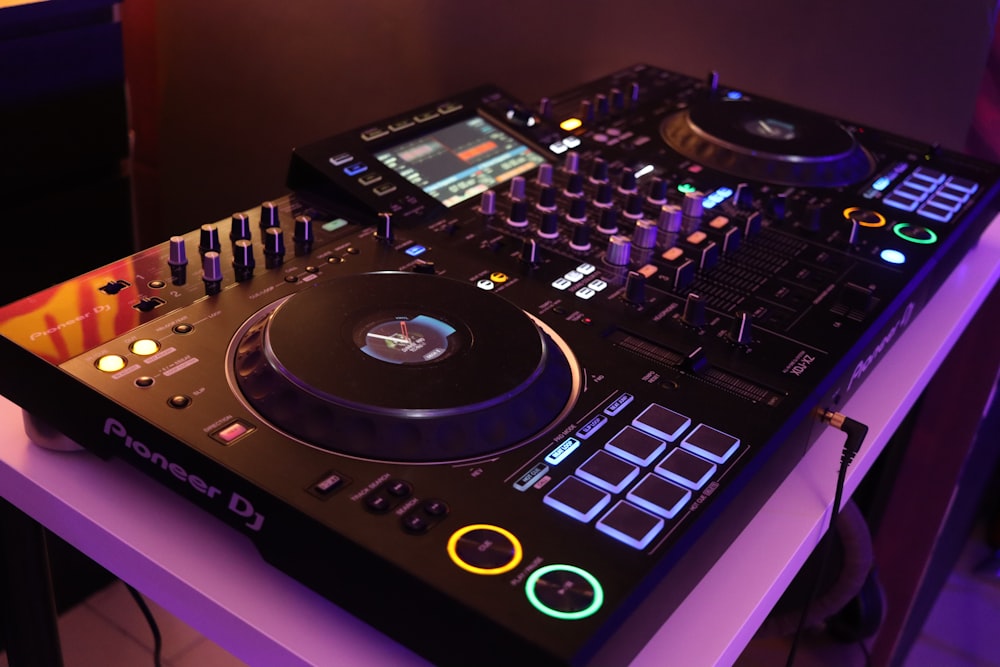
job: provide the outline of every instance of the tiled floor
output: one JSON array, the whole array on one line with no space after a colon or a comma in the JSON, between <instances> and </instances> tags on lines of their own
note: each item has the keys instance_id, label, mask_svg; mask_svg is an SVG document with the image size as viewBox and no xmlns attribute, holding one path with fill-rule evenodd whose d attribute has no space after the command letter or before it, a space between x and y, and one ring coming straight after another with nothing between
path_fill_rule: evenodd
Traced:
<instances>
[{"instance_id":1,"label":"tiled floor","mask_svg":"<svg viewBox=\"0 0 1000 667\"><path fill-rule=\"evenodd\" d=\"M944 587L919 640L912 650L904 667L1000 667L1000 571L991 576L975 570L990 554L979 534L974 534ZM133 667L152 666L152 636L143 616L123 584L118 582L98 592L63 615L59 621L65 667ZM242 667L243 663L158 606L150 603L163 639L162 667ZM866 663L858 645L843 645L828 640L816 639L803 644L796 660L796 667L861 667ZM758 645L744 655L739 664L767 667L785 664L787 644ZM8 667L6 656L0 653L0 667Z\"/></svg>"}]
</instances>

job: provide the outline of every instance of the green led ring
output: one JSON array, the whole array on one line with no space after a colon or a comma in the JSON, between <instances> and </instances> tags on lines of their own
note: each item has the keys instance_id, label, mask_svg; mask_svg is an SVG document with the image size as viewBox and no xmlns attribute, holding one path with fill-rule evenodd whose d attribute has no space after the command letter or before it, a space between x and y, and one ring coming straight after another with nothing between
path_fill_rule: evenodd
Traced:
<instances>
[{"instance_id":1,"label":"green led ring","mask_svg":"<svg viewBox=\"0 0 1000 667\"><path fill-rule=\"evenodd\" d=\"M525 591L530 603L539 611L549 616L563 620L578 620L592 615L603 605L604 597L603 589L597 579L590 573L580 568L571 565L553 564L538 569L530 575L525 584ZM589 606L584 609L572 612L564 612L553 609L544 604L537 596L535 592L535 586L540 578L550 572L559 570L571 572L578 575L587 581L593 589L594 596Z\"/></svg>"},{"instance_id":2,"label":"green led ring","mask_svg":"<svg viewBox=\"0 0 1000 667\"><path fill-rule=\"evenodd\" d=\"M909 242L925 245L936 243L938 239L937 234L932 230L928 228L923 228L929 235L929 239L918 239L907 235L901 231L902 228L907 227L913 227L908 223L899 223L893 227L893 232L901 238Z\"/></svg>"}]
</instances>

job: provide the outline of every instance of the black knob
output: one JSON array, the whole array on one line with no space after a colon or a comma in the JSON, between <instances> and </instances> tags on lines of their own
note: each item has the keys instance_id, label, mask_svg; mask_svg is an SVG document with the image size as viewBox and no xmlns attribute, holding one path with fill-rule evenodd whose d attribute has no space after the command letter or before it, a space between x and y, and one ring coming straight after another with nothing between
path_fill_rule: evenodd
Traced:
<instances>
[{"instance_id":1,"label":"black knob","mask_svg":"<svg viewBox=\"0 0 1000 667\"><path fill-rule=\"evenodd\" d=\"M736 188L732 200L733 204L739 208L744 209L749 209L753 207L753 188L747 183L739 183Z\"/></svg>"},{"instance_id":2,"label":"black knob","mask_svg":"<svg viewBox=\"0 0 1000 667\"><path fill-rule=\"evenodd\" d=\"M572 232L570 246L573 250L580 251L586 251L591 248L590 235L590 227L585 223L572 223Z\"/></svg>"},{"instance_id":3,"label":"black knob","mask_svg":"<svg viewBox=\"0 0 1000 667\"><path fill-rule=\"evenodd\" d=\"M603 234L612 235L618 233L618 212L616 208L606 208L601 210L597 225L597 231Z\"/></svg>"},{"instance_id":4,"label":"black knob","mask_svg":"<svg viewBox=\"0 0 1000 667\"><path fill-rule=\"evenodd\" d=\"M233 251L234 255L233 264L236 281L242 281L251 279L255 265L255 261L252 242L247 239L240 239L233 243Z\"/></svg>"},{"instance_id":5,"label":"black knob","mask_svg":"<svg viewBox=\"0 0 1000 667\"><path fill-rule=\"evenodd\" d=\"M273 202L269 201L264 201L261 206L260 219L260 228L264 229L276 227L280 227L279 207Z\"/></svg>"},{"instance_id":6,"label":"black knob","mask_svg":"<svg viewBox=\"0 0 1000 667\"><path fill-rule=\"evenodd\" d=\"M619 88L611 88L610 93L611 106L614 111L620 111L624 109L625 105L625 99L624 92Z\"/></svg>"},{"instance_id":7,"label":"black knob","mask_svg":"<svg viewBox=\"0 0 1000 667\"><path fill-rule=\"evenodd\" d=\"M599 117L607 116L609 112L610 106L609 100L606 94L602 93L599 93L594 96L594 107L596 115Z\"/></svg>"},{"instance_id":8,"label":"black knob","mask_svg":"<svg viewBox=\"0 0 1000 667\"><path fill-rule=\"evenodd\" d=\"M199 253L203 253L212 251L217 252L221 252L221 246L217 224L203 224L200 229Z\"/></svg>"},{"instance_id":9,"label":"black knob","mask_svg":"<svg viewBox=\"0 0 1000 667\"><path fill-rule=\"evenodd\" d=\"M550 239L556 239L559 235L559 214L555 211L550 211L543 214L536 234L541 238Z\"/></svg>"},{"instance_id":10,"label":"black knob","mask_svg":"<svg viewBox=\"0 0 1000 667\"><path fill-rule=\"evenodd\" d=\"M582 197L584 190L584 182L582 174L578 173L572 173L569 178L565 190L565 194L570 197Z\"/></svg>"},{"instance_id":11,"label":"black knob","mask_svg":"<svg viewBox=\"0 0 1000 667\"><path fill-rule=\"evenodd\" d=\"M296 217L294 223L293 240L295 244L297 252L308 252L311 248L314 241L313 224L312 220L309 216L301 215Z\"/></svg>"},{"instance_id":12,"label":"black knob","mask_svg":"<svg viewBox=\"0 0 1000 667\"><path fill-rule=\"evenodd\" d=\"M605 182L598 185L594 200L594 205L598 207L609 207L613 205L614 199L614 189L610 182Z\"/></svg>"},{"instance_id":13,"label":"black knob","mask_svg":"<svg viewBox=\"0 0 1000 667\"><path fill-rule=\"evenodd\" d=\"M526 227L528 223L527 213L528 205L526 201L522 199L516 199L511 202L509 215L506 222L510 227L521 228Z\"/></svg>"},{"instance_id":14,"label":"black knob","mask_svg":"<svg viewBox=\"0 0 1000 667\"><path fill-rule=\"evenodd\" d=\"M540 211L552 211L556 210L557 193L556 188L550 185L542 187L539 193L539 197L536 206Z\"/></svg>"},{"instance_id":15,"label":"black knob","mask_svg":"<svg viewBox=\"0 0 1000 667\"><path fill-rule=\"evenodd\" d=\"M768 217L773 220L779 222L785 220L788 215L788 204L787 195L780 193L769 198L767 204L767 209Z\"/></svg>"},{"instance_id":16,"label":"black knob","mask_svg":"<svg viewBox=\"0 0 1000 667\"><path fill-rule=\"evenodd\" d=\"M264 230L263 241L265 260L265 266L270 269L280 266L283 262L285 253L284 236L283 232L280 227L272 227Z\"/></svg>"},{"instance_id":17,"label":"black knob","mask_svg":"<svg viewBox=\"0 0 1000 667\"><path fill-rule=\"evenodd\" d=\"M647 196L647 201L654 205L665 205L667 200L668 182L660 177L654 177L650 184Z\"/></svg>"},{"instance_id":18,"label":"black knob","mask_svg":"<svg viewBox=\"0 0 1000 667\"><path fill-rule=\"evenodd\" d=\"M644 201L643 197L636 193L630 193L627 198L625 208L623 215L627 218L634 220L642 218Z\"/></svg>"},{"instance_id":19,"label":"black knob","mask_svg":"<svg viewBox=\"0 0 1000 667\"><path fill-rule=\"evenodd\" d=\"M608 164L603 158L595 158L592 164L590 180L594 183L604 183L608 181Z\"/></svg>"},{"instance_id":20,"label":"black knob","mask_svg":"<svg viewBox=\"0 0 1000 667\"><path fill-rule=\"evenodd\" d=\"M230 240L235 241L241 239L250 239L252 235L249 216L243 213L233 213L231 223Z\"/></svg>"},{"instance_id":21,"label":"black knob","mask_svg":"<svg viewBox=\"0 0 1000 667\"><path fill-rule=\"evenodd\" d=\"M822 215L824 210L824 206L818 202L810 202L804 209L802 220L802 227L806 230L812 232L816 232L820 230L822 223Z\"/></svg>"},{"instance_id":22,"label":"black knob","mask_svg":"<svg viewBox=\"0 0 1000 667\"><path fill-rule=\"evenodd\" d=\"M634 170L628 168L624 168L621 173L618 189L623 193L632 193L636 191L637 187L637 181Z\"/></svg>"},{"instance_id":23,"label":"black knob","mask_svg":"<svg viewBox=\"0 0 1000 667\"><path fill-rule=\"evenodd\" d=\"M566 216L568 221L572 223L581 223L586 221L587 215L587 203L585 199L576 199L571 202L569 210Z\"/></svg>"}]
</instances>

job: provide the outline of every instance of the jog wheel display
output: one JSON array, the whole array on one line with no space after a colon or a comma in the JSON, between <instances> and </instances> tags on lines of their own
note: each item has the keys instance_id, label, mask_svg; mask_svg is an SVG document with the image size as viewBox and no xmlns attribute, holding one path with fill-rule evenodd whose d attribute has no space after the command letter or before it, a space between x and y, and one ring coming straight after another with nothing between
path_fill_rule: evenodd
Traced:
<instances>
[{"instance_id":1,"label":"jog wheel display","mask_svg":"<svg viewBox=\"0 0 1000 667\"><path fill-rule=\"evenodd\" d=\"M241 328L229 349L229 377L248 405L276 429L310 445L353 456L382 461L433 462L471 459L514 447L559 421L574 403L579 391L580 370L567 345L539 322L504 299L469 284L438 276L393 272L350 275L292 295L260 311Z\"/></svg>"}]
</instances>

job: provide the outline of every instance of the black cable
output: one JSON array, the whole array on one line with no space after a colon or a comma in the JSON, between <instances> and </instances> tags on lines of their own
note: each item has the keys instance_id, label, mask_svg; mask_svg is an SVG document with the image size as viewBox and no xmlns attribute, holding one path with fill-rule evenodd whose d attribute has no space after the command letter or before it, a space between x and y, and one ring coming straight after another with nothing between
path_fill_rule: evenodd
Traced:
<instances>
[{"instance_id":1,"label":"black cable","mask_svg":"<svg viewBox=\"0 0 1000 667\"><path fill-rule=\"evenodd\" d=\"M810 607L818 592L819 586L823 579L829 557L834 548L835 526L841 505L847 470L861 446L868 431L868 427L839 413L827 411L820 414L820 420L833 426L846 433L847 436L842 453L829 525L818 548L822 548L819 569L813 581L811 590L803 606L786 663L786 667L792 667L795 659L800 639L804 629Z\"/></svg>"},{"instance_id":2,"label":"black cable","mask_svg":"<svg viewBox=\"0 0 1000 667\"><path fill-rule=\"evenodd\" d=\"M131 586L126 583L125 585L128 591L139 607L149 626L153 636L154 644L153 657L154 667L160 667L161 663L162 641L158 625L148 605L140 593Z\"/></svg>"}]
</instances>

